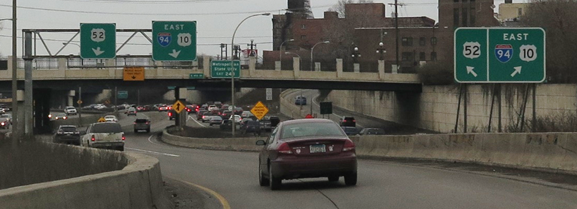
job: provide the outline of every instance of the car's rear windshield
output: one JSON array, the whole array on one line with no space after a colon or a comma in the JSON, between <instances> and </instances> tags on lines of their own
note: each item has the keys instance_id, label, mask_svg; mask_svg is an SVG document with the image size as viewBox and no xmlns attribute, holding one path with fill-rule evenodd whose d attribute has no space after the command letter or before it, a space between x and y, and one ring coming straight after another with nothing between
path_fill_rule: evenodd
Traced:
<instances>
[{"instance_id":1,"label":"car's rear windshield","mask_svg":"<svg viewBox=\"0 0 577 209\"><path fill-rule=\"evenodd\" d=\"M346 117L343 119L348 120L354 120L354 117Z\"/></svg>"},{"instance_id":2,"label":"car's rear windshield","mask_svg":"<svg viewBox=\"0 0 577 209\"><path fill-rule=\"evenodd\" d=\"M145 123L149 121L146 119L136 119L135 122L138 123Z\"/></svg>"},{"instance_id":3,"label":"car's rear windshield","mask_svg":"<svg viewBox=\"0 0 577 209\"><path fill-rule=\"evenodd\" d=\"M96 124L92 127L91 132L96 133L118 133L123 132L121 126L117 123L99 123L101 124Z\"/></svg>"},{"instance_id":4,"label":"car's rear windshield","mask_svg":"<svg viewBox=\"0 0 577 209\"><path fill-rule=\"evenodd\" d=\"M62 127L61 130L63 132L75 132L76 130L76 128L74 127Z\"/></svg>"},{"instance_id":5,"label":"car's rear windshield","mask_svg":"<svg viewBox=\"0 0 577 209\"><path fill-rule=\"evenodd\" d=\"M340 127L333 123L323 122L316 123L303 123L284 125L280 139L286 139L302 137L317 136L344 136L343 132L341 131Z\"/></svg>"}]
</instances>

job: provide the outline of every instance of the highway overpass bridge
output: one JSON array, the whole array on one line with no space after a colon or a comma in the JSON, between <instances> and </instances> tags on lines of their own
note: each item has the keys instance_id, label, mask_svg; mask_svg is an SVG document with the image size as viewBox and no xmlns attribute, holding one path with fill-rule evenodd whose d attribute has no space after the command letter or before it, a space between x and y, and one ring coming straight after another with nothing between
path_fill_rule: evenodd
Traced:
<instances>
[{"instance_id":1,"label":"highway overpass bridge","mask_svg":"<svg viewBox=\"0 0 577 209\"><path fill-rule=\"evenodd\" d=\"M92 65L70 66L70 60L76 58L71 56L61 56L40 59L45 63L36 62L33 71L33 84L35 88L48 88L61 90L76 89L80 86L91 88L103 88L114 86L146 87L155 86L178 86L182 87L193 86L198 90L209 89L230 89L230 79L211 78L210 65L210 57L204 57L202 68L191 66L187 68L168 66L163 66L161 62L148 61L149 65L142 63L135 65L118 65L118 59L127 59L120 56L116 59L106 60L99 65ZM235 85L240 88L244 87L259 88L286 88L356 90L397 91L421 92L421 84L417 74L397 74L385 73L384 68L379 68L379 72L344 72L342 61L337 59L336 70L331 72L325 71L299 71L299 57L294 57L294 70L256 69L256 59L250 59L249 69L241 69L241 77L235 81ZM144 81L126 81L123 77L125 67L132 67L144 66ZM12 70L0 71L0 88L9 87L12 76ZM191 79L189 74L204 74L204 79ZM20 80L24 80L24 70L20 69L17 76ZM8 70L12 67L11 59L9 59ZM19 67L24 65L19 63Z\"/></svg>"}]
</instances>

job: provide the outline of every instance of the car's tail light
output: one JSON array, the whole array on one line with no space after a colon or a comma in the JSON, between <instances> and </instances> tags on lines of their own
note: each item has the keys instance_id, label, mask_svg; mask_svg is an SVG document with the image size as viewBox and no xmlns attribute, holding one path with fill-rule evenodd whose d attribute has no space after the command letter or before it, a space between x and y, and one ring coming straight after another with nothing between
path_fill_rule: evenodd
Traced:
<instances>
[{"instance_id":1,"label":"car's tail light","mask_svg":"<svg viewBox=\"0 0 577 209\"><path fill-rule=\"evenodd\" d=\"M95 141L95 136L93 135L92 134L91 141Z\"/></svg>"},{"instance_id":2,"label":"car's tail light","mask_svg":"<svg viewBox=\"0 0 577 209\"><path fill-rule=\"evenodd\" d=\"M284 143L283 143L279 146L278 151L278 153L285 154L292 154L292 152L288 144L286 142Z\"/></svg>"},{"instance_id":3,"label":"car's tail light","mask_svg":"<svg viewBox=\"0 0 577 209\"><path fill-rule=\"evenodd\" d=\"M134 124L137 124L135 121Z\"/></svg>"},{"instance_id":4,"label":"car's tail light","mask_svg":"<svg viewBox=\"0 0 577 209\"><path fill-rule=\"evenodd\" d=\"M67 119L66 115L65 117L64 115L63 119Z\"/></svg>"},{"instance_id":5,"label":"car's tail light","mask_svg":"<svg viewBox=\"0 0 577 209\"><path fill-rule=\"evenodd\" d=\"M4 126L5 124L5 122L1 122L0 125Z\"/></svg>"},{"instance_id":6,"label":"car's tail light","mask_svg":"<svg viewBox=\"0 0 577 209\"><path fill-rule=\"evenodd\" d=\"M147 125L151 123L147 121L146 123Z\"/></svg>"},{"instance_id":7,"label":"car's tail light","mask_svg":"<svg viewBox=\"0 0 577 209\"><path fill-rule=\"evenodd\" d=\"M348 151L352 151L356 148L355 147L354 143L350 140L346 140L344 146L343 150L344 152Z\"/></svg>"},{"instance_id":8,"label":"car's tail light","mask_svg":"<svg viewBox=\"0 0 577 209\"><path fill-rule=\"evenodd\" d=\"M353 122L356 122L356 120L353 120Z\"/></svg>"},{"instance_id":9,"label":"car's tail light","mask_svg":"<svg viewBox=\"0 0 577 209\"><path fill-rule=\"evenodd\" d=\"M172 116L172 113L170 112L169 111L168 116Z\"/></svg>"},{"instance_id":10,"label":"car's tail light","mask_svg":"<svg viewBox=\"0 0 577 209\"><path fill-rule=\"evenodd\" d=\"M122 138L122 140L125 140L126 139L123 133Z\"/></svg>"},{"instance_id":11,"label":"car's tail light","mask_svg":"<svg viewBox=\"0 0 577 209\"><path fill-rule=\"evenodd\" d=\"M57 134L63 134L63 132L59 131L58 130ZM4 125L4 123L1 124Z\"/></svg>"}]
</instances>

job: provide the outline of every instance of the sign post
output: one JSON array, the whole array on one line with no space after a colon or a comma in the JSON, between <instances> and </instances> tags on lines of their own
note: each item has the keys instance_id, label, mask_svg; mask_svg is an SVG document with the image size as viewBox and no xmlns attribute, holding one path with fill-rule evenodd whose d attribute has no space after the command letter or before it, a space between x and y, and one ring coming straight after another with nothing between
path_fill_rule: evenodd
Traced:
<instances>
[{"instance_id":1,"label":"sign post","mask_svg":"<svg viewBox=\"0 0 577 209\"><path fill-rule=\"evenodd\" d=\"M196 60L196 49L197 45L196 34L196 21L152 21L153 49L152 59L156 61L192 61Z\"/></svg>"},{"instance_id":2,"label":"sign post","mask_svg":"<svg viewBox=\"0 0 577 209\"><path fill-rule=\"evenodd\" d=\"M461 83L542 83L546 77L546 50L545 46L546 36L543 28L459 28L455 30L454 55L454 78L456 82Z\"/></svg>"},{"instance_id":3,"label":"sign post","mask_svg":"<svg viewBox=\"0 0 577 209\"><path fill-rule=\"evenodd\" d=\"M116 27L115 23L99 23L95 24L91 23L80 23L80 57L83 59L111 59L115 58L116 54Z\"/></svg>"}]
</instances>

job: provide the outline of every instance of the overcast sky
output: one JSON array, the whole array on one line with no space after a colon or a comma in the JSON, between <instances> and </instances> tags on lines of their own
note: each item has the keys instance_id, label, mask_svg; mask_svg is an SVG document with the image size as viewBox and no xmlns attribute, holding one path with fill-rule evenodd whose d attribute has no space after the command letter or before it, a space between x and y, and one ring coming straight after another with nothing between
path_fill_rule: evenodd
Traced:
<instances>
[{"instance_id":1,"label":"overcast sky","mask_svg":"<svg viewBox=\"0 0 577 209\"><path fill-rule=\"evenodd\" d=\"M81 23L116 23L117 29L151 29L152 20L193 21L197 21L197 53L215 56L220 53L219 43L230 43L233 31L242 19L251 14L256 13L269 12L273 14L282 14L287 5L287 0L26 0L18 2L18 36L22 35L20 29L78 29ZM272 50L272 16L253 17L241 25L235 37L235 43L241 44L241 48L246 48L253 38L259 50ZM415 16L426 16L438 20L437 0L398 0L407 5L400 8L399 13L400 17ZM150 54L153 48L142 35L137 35L117 54ZM50 51L54 53L59 50L63 43L72 37L74 33L41 33ZM12 26L10 21L2 21L2 29L0 33L0 53L3 57L11 55L11 36ZM315 18L321 18L324 12L336 4L338 0L310 0ZM0 18L12 18L12 0L0 0ZM59 54L78 54L79 47L75 45L69 45ZM117 33L117 46L124 42L132 33ZM38 55L49 55L39 41L37 51ZM395 0L374 0L375 3L391 3ZM387 5L387 16L391 15L393 7ZM19 38L18 43L18 56L22 54L20 50L22 43ZM497 7L504 0L495 0ZM74 39L72 43L79 43L79 36ZM522 2L522 0L517 0L513 2Z\"/></svg>"}]
</instances>

